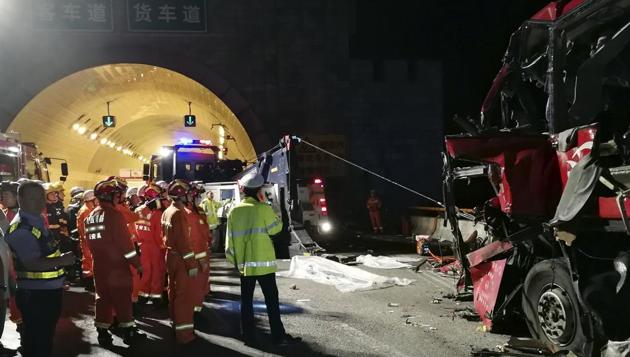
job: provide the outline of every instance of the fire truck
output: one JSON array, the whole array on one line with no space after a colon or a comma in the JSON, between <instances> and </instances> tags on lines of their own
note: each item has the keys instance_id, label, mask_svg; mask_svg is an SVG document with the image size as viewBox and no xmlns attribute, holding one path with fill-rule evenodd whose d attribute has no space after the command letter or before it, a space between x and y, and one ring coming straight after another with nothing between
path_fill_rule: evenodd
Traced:
<instances>
[{"instance_id":1,"label":"fire truck","mask_svg":"<svg viewBox=\"0 0 630 357\"><path fill-rule=\"evenodd\" d=\"M482 105L479 120L457 118L463 129L462 134L446 136L444 155L444 191L447 217L453 230L458 255L464 268L460 288L472 285L475 307L488 329L522 316L532 335L554 351L570 351L580 356L595 356L608 341L621 341L630 338L630 284L626 278L630 261L630 72L630 0L573 0L551 2L513 33L501 67ZM458 222L471 220L484 226L487 237L481 242L472 235L463 237ZM458 203L470 198L475 193L474 213L469 214L458 208Z\"/></svg>"},{"instance_id":2,"label":"fire truck","mask_svg":"<svg viewBox=\"0 0 630 357\"><path fill-rule=\"evenodd\" d=\"M6 134L0 133L0 181L15 181L20 178L25 178L47 182L50 181L48 166L51 162L51 158L44 158L34 143L26 143L20 142L19 137L15 134ZM62 163L62 181L68 174L68 170L66 162Z\"/></svg>"}]
</instances>

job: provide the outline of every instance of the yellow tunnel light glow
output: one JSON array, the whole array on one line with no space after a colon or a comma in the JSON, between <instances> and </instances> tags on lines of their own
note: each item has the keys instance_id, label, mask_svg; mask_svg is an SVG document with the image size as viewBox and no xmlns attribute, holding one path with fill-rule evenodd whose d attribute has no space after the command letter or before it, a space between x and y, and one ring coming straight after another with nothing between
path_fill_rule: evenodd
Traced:
<instances>
[{"instance_id":1,"label":"yellow tunnel light glow","mask_svg":"<svg viewBox=\"0 0 630 357\"><path fill-rule=\"evenodd\" d=\"M92 140L96 140L98 136L98 134L97 133L94 133L90 134L90 139Z\"/></svg>"},{"instance_id":2,"label":"yellow tunnel light glow","mask_svg":"<svg viewBox=\"0 0 630 357\"><path fill-rule=\"evenodd\" d=\"M82 126L80 126L77 130L80 135L84 135L86 133L87 129L86 127Z\"/></svg>"},{"instance_id":3,"label":"yellow tunnel light glow","mask_svg":"<svg viewBox=\"0 0 630 357\"><path fill-rule=\"evenodd\" d=\"M72 129L76 131L78 131L79 127L80 129L80 125L79 123L75 123L72 125Z\"/></svg>"},{"instance_id":4,"label":"yellow tunnel light glow","mask_svg":"<svg viewBox=\"0 0 630 357\"><path fill-rule=\"evenodd\" d=\"M106 145L108 142L109 141L105 138L103 138L100 140L100 144L102 145Z\"/></svg>"}]
</instances>

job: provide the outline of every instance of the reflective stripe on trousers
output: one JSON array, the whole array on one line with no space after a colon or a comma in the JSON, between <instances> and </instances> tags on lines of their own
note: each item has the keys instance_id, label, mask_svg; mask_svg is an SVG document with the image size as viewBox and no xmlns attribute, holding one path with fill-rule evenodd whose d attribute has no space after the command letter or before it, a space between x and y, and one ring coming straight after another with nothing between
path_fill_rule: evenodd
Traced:
<instances>
[{"instance_id":1,"label":"reflective stripe on trousers","mask_svg":"<svg viewBox=\"0 0 630 357\"><path fill-rule=\"evenodd\" d=\"M179 325L175 325L175 330L178 331L189 329L194 329L194 324L181 324Z\"/></svg>"}]
</instances>

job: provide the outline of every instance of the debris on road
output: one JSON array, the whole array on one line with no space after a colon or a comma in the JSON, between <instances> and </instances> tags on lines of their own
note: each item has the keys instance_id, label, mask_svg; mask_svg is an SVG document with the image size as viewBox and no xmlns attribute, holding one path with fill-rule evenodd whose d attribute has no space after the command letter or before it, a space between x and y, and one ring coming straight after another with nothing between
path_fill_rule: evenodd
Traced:
<instances>
[{"instance_id":1,"label":"debris on road","mask_svg":"<svg viewBox=\"0 0 630 357\"><path fill-rule=\"evenodd\" d=\"M310 299L298 299L297 301L298 303L309 302L312 300Z\"/></svg>"},{"instance_id":2,"label":"debris on road","mask_svg":"<svg viewBox=\"0 0 630 357\"><path fill-rule=\"evenodd\" d=\"M441 304L442 300L443 299L438 298L434 298L431 302L433 304Z\"/></svg>"},{"instance_id":3,"label":"debris on road","mask_svg":"<svg viewBox=\"0 0 630 357\"><path fill-rule=\"evenodd\" d=\"M292 290L299 290L299 289L296 284L292 284L289 288Z\"/></svg>"},{"instance_id":4,"label":"debris on road","mask_svg":"<svg viewBox=\"0 0 630 357\"><path fill-rule=\"evenodd\" d=\"M626 357L630 356L630 339L625 341L609 341L606 346L606 347L602 352L602 357Z\"/></svg>"},{"instance_id":5,"label":"debris on road","mask_svg":"<svg viewBox=\"0 0 630 357\"><path fill-rule=\"evenodd\" d=\"M402 263L395 259L390 257L384 256L373 256L370 254L365 255L361 255L356 258L356 262L368 267L382 269L412 268L412 266L408 264Z\"/></svg>"},{"instance_id":6,"label":"debris on road","mask_svg":"<svg viewBox=\"0 0 630 357\"><path fill-rule=\"evenodd\" d=\"M349 292L362 291L386 288L398 285L403 286L411 284L413 280L395 277L387 277L371 273L358 268L349 266L335 262L329 259L316 256L294 256L291 261L289 270L277 273L277 276L284 277L302 279L308 279L323 284L335 286L340 292Z\"/></svg>"},{"instance_id":7,"label":"debris on road","mask_svg":"<svg viewBox=\"0 0 630 357\"><path fill-rule=\"evenodd\" d=\"M388 303L388 306L391 307L398 307L401 305L398 303L390 303L392 302Z\"/></svg>"}]
</instances>

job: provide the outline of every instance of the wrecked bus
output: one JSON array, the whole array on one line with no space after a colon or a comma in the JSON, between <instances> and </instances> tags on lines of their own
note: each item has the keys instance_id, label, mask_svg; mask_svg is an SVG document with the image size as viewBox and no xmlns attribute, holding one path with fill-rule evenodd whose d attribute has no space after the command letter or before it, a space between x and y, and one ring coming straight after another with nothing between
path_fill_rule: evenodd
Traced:
<instances>
[{"instance_id":1,"label":"wrecked bus","mask_svg":"<svg viewBox=\"0 0 630 357\"><path fill-rule=\"evenodd\" d=\"M455 118L466 132L445 137L444 162L444 197L447 218L453 230L457 254L464 268L460 288L472 286L475 307L487 328L494 328L517 317L524 318L532 335L543 342L553 351L571 351L580 356L595 356L606 342L626 340L630 337L630 283L625 279L630 259L630 54L630 0L573 0L552 2L523 24L511 37L501 68L484 100L479 120ZM462 235L457 223L464 218L483 225L487 235L483 242ZM473 216L461 214L456 206L471 185L477 195Z\"/></svg>"}]
</instances>

